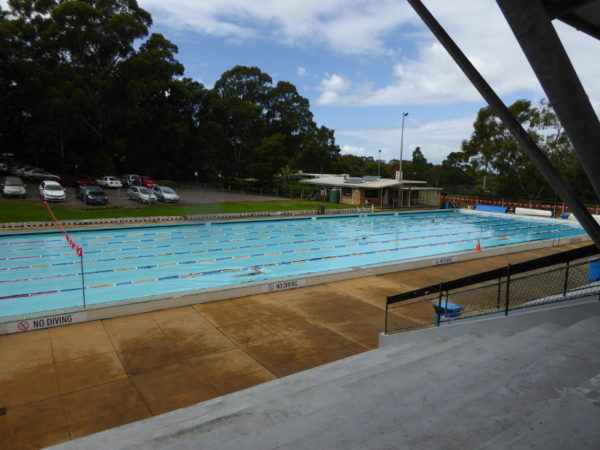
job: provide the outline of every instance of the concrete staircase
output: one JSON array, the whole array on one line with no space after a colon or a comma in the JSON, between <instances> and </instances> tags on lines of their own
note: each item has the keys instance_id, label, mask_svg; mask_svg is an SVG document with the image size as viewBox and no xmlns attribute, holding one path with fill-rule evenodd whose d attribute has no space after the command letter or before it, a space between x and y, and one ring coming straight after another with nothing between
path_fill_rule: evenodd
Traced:
<instances>
[{"instance_id":1,"label":"concrete staircase","mask_svg":"<svg viewBox=\"0 0 600 450\"><path fill-rule=\"evenodd\" d=\"M186 408L57 446L61 448L266 449L278 448L311 449L363 448L368 449L415 448L421 449L510 448L562 449L567 448L600 448L600 303L596 298L575 308L565 305L555 308L553 313L536 314L544 320L534 321L534 312L524 319L516 317L487 319L476 325L455 325L464 329L446 336L437 329L405 334L401 342Z\"/></svg>"}]
</instances>

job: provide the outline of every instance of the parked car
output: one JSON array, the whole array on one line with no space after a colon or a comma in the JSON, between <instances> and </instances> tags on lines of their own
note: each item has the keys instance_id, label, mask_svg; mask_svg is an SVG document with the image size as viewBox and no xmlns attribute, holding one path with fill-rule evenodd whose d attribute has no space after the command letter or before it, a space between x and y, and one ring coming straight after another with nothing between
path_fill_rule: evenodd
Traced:
<instances>
[{"instance_id":1,"label":"parked car","mask_svg":"<svg viewBox=\"0 0 600 450\"><path fill-rule=\"evenodd\" d=\"M95 184L95 182L92 178L85 174L80 174L72 176L68 176L62 181L66 184L70 186L77 187L83 185Z\"/></svg>"},{"instance_id":2,"label":"parked car","mask_svg":"<svg viewBox=\"0 0 600 450\"><path fill-rule=\"evenodd\" d=\"M138 186L141 185L141 177L140 175L132 174L123 174L122 179L122 183L124 187L134 186L134 185Z\"/></svg>"},{"instance_id":3,"label":"parked car","mask_svg":"<svg viewBox=\"0 0 600 450\"><path fill-rule=\"evenodd\" d=\"M63 187L58 182L51 180L45 180L40 183L39 187L39 191L40 195L44 201L62 201L66 200L66 193Z\"/></svg>"},{"instance_id":4,"label":"parked car","mask_svg":"<svg viewBox=\"0 0 600 450\"><path fill-rule=\"evenodd\" d=\"M15 197L26 198L26 188L22 180L18 177L10 176L6 176L1 184L2 195L5 197Z\"/></svg>"},{"instance_id":5,"label":"parked car","mask_svg":"<svg viewBox=\"0 0 600 450\"><path fill-rule=\"evenodd\" d=\"M155 194L155 195L159 201L168 202L179 202L180 198L178 194L170 187L156 185L152 187L151 192Z\"/></svg>"},{"instance_id":6,"label":"parked car","mask_svg":"<svg viewBox=\"0 0 600 450\"><path fill-rule=\"evenodd\" d=\"M149 177L145 176L142 176L141 179L141 185L150 189L151 188L158 185L158 183L153 180Z\"/></svg>"},{"instance_id":7,"label":"parked car","mask_svg":"<svg viewBox=\"0 0 600 450\"><path fill-rule=\"evenodd\" d=\"M23 177L31 180L35 180L39 181L44 180L52 180L56 181L60 180L60 176L52 174L45 170L37 168L32 168L34 169L27 170L23 172Z\"/></svg>"},{"instance_id":8,"label":"parked car","mask_svg":"<svg viewBox=\"0 0 600 450\"><path fill-rule=\"evenodd\" d=\"M84 203L89 204L93 204L106 205L108 202L108 197L100 187L95 185L82 185L77 188L76 197L83 201Z\"/></svg>"},{"instance_id":9,"label":"parked car","mask_svg":"<svg viewBox=\"0 0 600 450\"><path fill-rule=\"evenodd\" d=\"M138 201L144 203L151 203L157 200L156 196L147 188L142 186L130 186L127 192L127 196L129 199Z\"/></svg>"},{"instance_id":10,"label":"parked car","mask_svg":"<svg viewBox=\"0 0 600 450\"><path fill-rule=\"evenodd\" d=\"M120 188L122 187L122 183L120 180L113 176L105 176L96 180L96 183L100 186L108 188Z\"/></svg>"},{"instance_id":11,"label":"parked car","mask_svg":"<svg viewBox=\"0 0 600 450\"><path fill-rule=\"evenodd\" d=\"M2 162L0 162L0 173L9 173L9 167L8 163Z\"/></svg>"},{"instance_id":12,"label":"parked car","mask_svg":"<svg viewBox=\"0 0 600 450\"><path fill-rule=\"evenodd\" d=\"M12 175L17 176L23 176L23 171L34 169L34 167L30 165L26 164L17 163L12 166L10 171Z\"/></svg>"}]
</instances>

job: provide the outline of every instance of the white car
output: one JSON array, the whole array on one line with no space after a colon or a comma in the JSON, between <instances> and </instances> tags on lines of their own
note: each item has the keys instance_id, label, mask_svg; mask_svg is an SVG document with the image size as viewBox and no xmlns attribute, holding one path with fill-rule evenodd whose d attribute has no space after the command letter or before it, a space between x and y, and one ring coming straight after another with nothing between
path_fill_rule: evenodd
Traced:
<instances>
[{"instance_id":1,"label":"white car","mask_svg":"<svg viewBox=\"0 0 600 450\"><path fill-rule=\"evenodd\" d=\"M180 198L178 194L171 188L166 186L161 186L157 185L153 186L151 191L155 194L158 200L165 202L179 202Z\"/></svg>"},{"instance_id":2,"label":"white car","mask_svg":"<svg viewBox=\"0 0 600 450\"><path fill-rule=\"evenodd\" d=\"M151 203L157 200L156 196L147 188L143 186L130 186L127 191L127 196L129 199L138 201L144 203Z\"/></svg>"},{"instance_id":3,"label":"white car","mask_svg":"<svg viewBox=\"0 0 600 450\"><path fill-rule=\"evenodd\" d=\"M120 180L113 176L105 176L101 178L96 180L96 183L100 186L108 188L120 188L122 187L122 183Z\"/></svg>"},{"instance_id":4,"label":"white car","mask_svg":"<svg viewBox=\"0 0 600 450\"><path fill-rule=\"evenodd\" d=\"M39 190L40 195L44 201L66 201L66 193L64 189L58 182L49 180L45 180L40 183Z\"/></svg>"}]
</instances>

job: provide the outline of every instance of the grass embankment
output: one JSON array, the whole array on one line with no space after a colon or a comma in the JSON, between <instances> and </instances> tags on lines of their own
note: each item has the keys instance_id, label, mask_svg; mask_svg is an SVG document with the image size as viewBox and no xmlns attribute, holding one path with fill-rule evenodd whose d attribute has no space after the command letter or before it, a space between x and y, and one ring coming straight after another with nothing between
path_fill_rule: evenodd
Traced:
<instances>
[{"instance_id":1,"label":"grass embankment","mask_svg":"<svg viewBox=\"0 0 600 450\"><path fill-rule=\"evenodd\" d=\"M51 208L58 220L63 220L134 217L171 216L178 216L208 214L218 214L275 211L318 210L318 206L323 206L327 209L337 209L348 208L348 205L334 204L333 203L291 199L289 200L262 202L235 202L215 204L182 205L162 204L155 204L137 208L72 209L60 204L52 204ZM41 202L37 203L13 200L0 200L0 223L15 222L46 221L50 220L46 211Z\"/></svg>"}]
</instances>

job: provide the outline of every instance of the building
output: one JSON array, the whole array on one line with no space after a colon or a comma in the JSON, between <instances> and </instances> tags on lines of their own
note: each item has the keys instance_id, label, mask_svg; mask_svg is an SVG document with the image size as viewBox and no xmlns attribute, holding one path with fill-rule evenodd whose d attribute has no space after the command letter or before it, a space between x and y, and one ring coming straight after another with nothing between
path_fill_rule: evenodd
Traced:
<instances>
[{"instance_id":1,"label":"building","mask_svg":"<svg viewBox=\"0 0 600 450\"><path fill-rule=\"evenodd\" d=\"M338 203L356 206L374 205L378 207L396 207L400 205L404 207L416 207L420 206L439 207L441 203L440 197L442 188L427 187L426 181L408 180L399 181L375 176L351 177L346 174L317 174L301 172L297 174L300 178L300 183L321 188L321 197L333 203Z\"/></svg>"}]
</instances>

